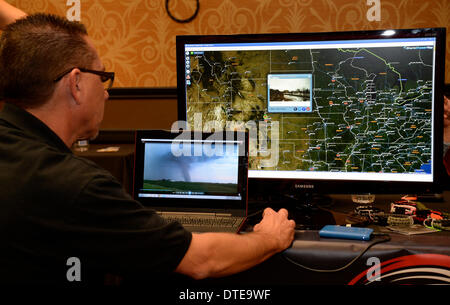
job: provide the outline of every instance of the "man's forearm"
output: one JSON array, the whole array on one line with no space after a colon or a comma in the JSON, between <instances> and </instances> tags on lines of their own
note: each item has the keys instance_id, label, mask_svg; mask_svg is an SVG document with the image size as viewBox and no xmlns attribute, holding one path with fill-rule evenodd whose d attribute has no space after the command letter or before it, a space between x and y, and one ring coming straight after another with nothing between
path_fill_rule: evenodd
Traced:
<instances>
[{"instance_id":1,"label":"man's forearm","mask_svg":"<svg viewBox=\"0 0 450 305\"><path fill-rule=\"evenodd\" d=\"M0 29L4 29L4 27L10 23L14 22L15 20L23 17L27 15L21 10L11 5L5 1L4 0L0 0Z\"/></svg>"},{"instance_id":2,"label":"man's forearm","mask_svg":"<svg viewBox=\"0 0 450 305\"><path fill-rule=\"evenodd\" d=\"M253 227L253 232L244 234L218 233L193 234L190 246L182 260L175 271L184 274L188 275L196 279L200 279L208 277L219 277L229 275L246 270L260 263L268 258L272 255L287 248L293 242L295 231L295 222L288 219L288 211L285 209L281 209L277 212L270 208L266 208L263 212L263 217L261 221Z\"/></svg>"},{"instance_id":3,"label":"man's forearm","mask_svg":"<svg viewBox=\"0 0 450 305\"><path fill-rule=\"evenodd\" d=\"M244 234L215 233L193 234L191 245L185 257L178 267L176 271L193 277L199 279L209 277L219 277L232 274L246 270L262 262L277 252L281 250L276 240L272 237L262 233L253 232Z\"/></svg>"}]
</instances>

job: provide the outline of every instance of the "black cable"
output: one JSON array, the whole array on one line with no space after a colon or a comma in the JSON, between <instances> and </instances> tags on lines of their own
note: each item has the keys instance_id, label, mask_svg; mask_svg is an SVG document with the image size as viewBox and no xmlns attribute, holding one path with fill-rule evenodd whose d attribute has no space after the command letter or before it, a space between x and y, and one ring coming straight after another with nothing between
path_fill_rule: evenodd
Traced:
<instances>
[{"instance_id":1,"label":"black cable","mask_svg":"<svg viewBox=\"0 0 450 305\"><path fill-rule=\"evenodd\" d=\"M179 19L173 16L170 11L169 8L169 1L171 0L166 0L165 5L166 11L170 18L175 21L179 23L186 23L190 22L194 19L195 19L199 11L199 0L196 0L196 9L193 15L190 17L186 19Z\"/></svg>"},{"instance_id":2,"label":"black cable","mask_svg":"<svg viewBox=\"0 0 450 305\"><path fill-rule=\"evenodd\" d=\"M302 265L286 256L286 251L282 253L282 255L286 260L295 265L310 271L324 273L329 273L338 272L344 270L350 266L356 261L360 258L372 247L377 244L390 241L390 239L391 239L389 235L384 233L379 233L381 234L374 233L373 236L383 236L387 238L385 238L380 240L376 240L374 241L370 244L357 256L348 263L345 265L339 268L335 269L317 269Z\"/></svg>"},{"instance_id":3,"label":"black cable","mask_svg":"<svg viewBox=\"0 0 450 305\"><path fill-rule=\"evenodd\" d=\"M247 218L250 218L255 216L259 214L262 214L264 211L264 209L261 209L251 214L247 215Z\"/></svg>"}]
</instances>

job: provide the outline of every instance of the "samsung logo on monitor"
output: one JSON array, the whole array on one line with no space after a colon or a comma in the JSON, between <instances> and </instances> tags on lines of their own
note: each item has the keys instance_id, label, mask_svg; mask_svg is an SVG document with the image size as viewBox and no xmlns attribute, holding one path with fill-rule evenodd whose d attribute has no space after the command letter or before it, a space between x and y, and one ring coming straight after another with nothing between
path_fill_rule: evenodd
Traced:
<instances>
[{"instance_id":1,"label":"samsung logo on monitor","mask_svg":"<svg viewBox=\"0 0 450 305\"><path fill-rule=\"evenodd\" d=\"M297 189L313 189L314 187L314 185L310 184L294 184L294 187Z\"/></svg>"}]
</instances>

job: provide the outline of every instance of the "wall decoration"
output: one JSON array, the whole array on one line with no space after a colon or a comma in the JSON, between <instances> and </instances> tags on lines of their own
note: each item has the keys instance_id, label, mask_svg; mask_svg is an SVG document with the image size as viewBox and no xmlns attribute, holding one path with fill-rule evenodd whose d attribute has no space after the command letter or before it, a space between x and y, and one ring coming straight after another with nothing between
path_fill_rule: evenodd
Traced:
<instances>
[{"instance_id":1,"label":"wall decoration","mask_svg":"<svg viewBox=\"0 0 450 305\"><path fill-rule=\"evenodd\" d=\"M450 1L446 0L262 0L199 0L200 8L197 15L191 22L185 23L176 22L169 17L166 10L166 0L9 0L7 1L28 13L47 12L58 14L73 20L81 20L87 27L90 35L97 47L107 70L116 71L115 87L176 87L176 64L175 35L210 34L227 34L279 32L319 32L353 30L365 30L399 28L436 27L450 27ZM170 0L169 7L171 13L178 18L186 18L196 10L196 0ZM447 35L446 83L450 83L450 28Z\"/></svg>"}]
</instances>

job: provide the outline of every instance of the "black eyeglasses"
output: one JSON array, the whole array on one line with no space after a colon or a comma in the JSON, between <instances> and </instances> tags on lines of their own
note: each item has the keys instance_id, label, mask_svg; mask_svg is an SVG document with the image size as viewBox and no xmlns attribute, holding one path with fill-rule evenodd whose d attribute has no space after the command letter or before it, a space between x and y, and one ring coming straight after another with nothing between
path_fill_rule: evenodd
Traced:
<instances>
[{"instance_id":1,"label":"black eyeglasses","mask_svg":"<svg viewBox=\"0 0 450 305\"><path fill-rule=\"evenodd\" d=\"M101 80L104 85L105 90L107 90L111 88L113 84L114 80L115 73L113 72L109 72L94 70L86 69L77 67L73 67L58 75L54 80L54 82L57 82L61 80L65 75L69 73L74 69L76 68L80 70L81 72L90 73L94 74L99 75Z\"/></svg>"}]
</instances>

